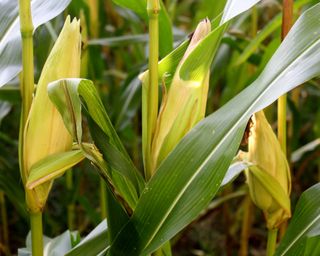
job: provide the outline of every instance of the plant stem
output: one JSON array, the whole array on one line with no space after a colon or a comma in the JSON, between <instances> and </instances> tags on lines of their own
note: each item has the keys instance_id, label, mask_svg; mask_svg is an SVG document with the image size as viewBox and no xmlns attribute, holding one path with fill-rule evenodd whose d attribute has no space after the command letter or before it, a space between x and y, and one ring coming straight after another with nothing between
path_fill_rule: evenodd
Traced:
<instances>
[{"instance_id":1,"label":"plant stem","mask_svg":"<svg viewBox=\"0 0 320 256\"><path fill-rule=\"evenodd\" d=\"M149 20L149 82L147 90L147 96L146 103L147 111L146 122L147 126L146 149L144 157L145 162L145 176L146 180L150 179L154 172L151 157L151 149L152 141L154 133L156 126L158 114L158 89L158 71L159 49L159 23L158 19L160 8L160 4L159 0L148 0L147 5L147 9ZM155 255L163 255L161 248L152 254Z\"/></svg>"},{"instance_id":2,"label":"plant stem","mask_svg":"<svg viewBox=\"0 0 320 256\"><path fill-rule=\"evenodd\" d=\"M287 130L286 117L287 95L285 94L278 99L278 139L280 143L282 149L285 155L287 155ZM282 31L282 40L285 38L289 31L292 25L293 19L293 0L283 0L283 10ZM282 223L284 224L280 227L280 236L281 238L284 234L286 229L286 223Z\"/></svg>"},{"instance_id":3,"label":"plant stem","mask_svg":"<svg viewBox=\"0 0 320 256\"><path fill-rule=\"evenodd\" d=\"M158 17L160 9L160 5L159 0L148 0L147 7L148 14L149 18L149 82L147 90L147 98L145 98L143 103L147 112L145 118L146 120L142 121L147 125L144 127L146 134L145 141L143 142L145 145L144 155L145 169L145 174L146 180L150 179L153 172L152 168L151 153L151 148L152 140L156 125L158 112L158 70L159 48L159 26Z\"/></svg>"},{"instance_id":4,"label":"plant stem","mask_svg":"<svg viewBox=\"0 0 320 256\"><path fill-rule=\"evenodd\" d=\"M252 204L251 199L249 194L248 193L245 197L243 205L243 214L242 229L241 233L240 250L239 254L240 256L244 256L248 255L248 248L250 233L251 226L252 220Z\"/></svg>"},{"instance_id":5,"label":"plant stem","mask_svg":"<svg viewBox=\"0 0 320 256\"><path fill-rule=\"evenodd\" d=\"M36 212L38 213L30 213L30 221L31 229L32 249L32 256L42 256L43 254L43 245L42 226L42 213L40 212Z\"/></svg>"},{"instance_id":6,"label":"plant stem","mask_svg":"<svg viewBox=\"0 0 320 256\"><path fill-rule=\"evenodd\" d=\"M32 101L32 96L34 88L34 65L33 60L34 62L33 51L33 29L34 29L32 21L31 10L31 5L30 0L19 0L20 29L21 33L22 41L22 63L23 69L21 89L22 97L22 117L23 127L25 125L31 105Z\"/></svg>"},{"instance_id":7,"label":"plant stem","mask_svg":"<svg viewBox=\"0 0 320 256\"><path fill-rule=\"evenodd\" d=\"M69 230L73 230L74 228L75 210L75 206L73 202L74 201L70 201L68 205L68 228ZM69 195L72 194L73 188L73 178L72 169L71 169L66 172L66 185L68 192Z\"/></svg>"},{"instance_id":8,"label":"plant stem","mask_svg":"<svg viewBox=\"0 0 320 256\"><path fill-rule=\"evenodd\" d=\"M101 218L104 219L107 217L107 194L105 181L101 178L100 179L100 204L101 214Z\"/></svg>"},{"instance_id":9,"label":"plant stem","mask_svg":"<svg viewBox=\"0 0 320 256\"><path fill-rule=\"evenodd\" d=\"M269 256L273 256L276 248L277 236L278 229L271 229L273 230L268 230L268 238L267 247L267 251L266 255Z\"/></svg>"},{"instance_id":10,"label":"plant stem","mask_svg":"<svg viewBox=\"0 0 320 256\"><path fill-rule=\"evenodd\" d=\"M22 176L26 173L24 169L23 160L22 149L23 133L24 129L32 102L32 98L34 87L34 67L33 44L33 27L31 11L31 0L19 0L20 32L21 30L22 44L22 81L21 85L22 103L22 110L20 127L19 144L19 152L20 168L22 168ZM42 256L43 254L42 220L42 212L37 212L35 213L30 213L31 236L32 238L32 256ZM25 183L25 177L23 177Z\"/></svg>"}]
</instances>

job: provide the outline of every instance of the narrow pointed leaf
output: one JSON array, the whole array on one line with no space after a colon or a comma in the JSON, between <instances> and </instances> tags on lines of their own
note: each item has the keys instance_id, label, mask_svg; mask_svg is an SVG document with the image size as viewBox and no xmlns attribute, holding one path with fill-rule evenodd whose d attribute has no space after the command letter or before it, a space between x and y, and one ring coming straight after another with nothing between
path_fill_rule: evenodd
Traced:
<instances>
[{"instance_id":1,"label":"narrow pointed leaf","mask_svg":"<svg viewBox=\"0 0 320 256\"><path fill-rule=\"evenodd\" d=\"M301 196L297 204L296 209L287 230L276 251L275 256L288 256L293 255L300 256L304 255L304 251L308 243L308 239L311 237L318 236L320 235L320 182L304 192Z\"/></svg>"},{"instance_id":2,"label":"narrow pointed leaf","mask_svg":"<svg viewBox=\"0 0 320 256\"><path fill-rule=\"evenodd\" d=\"M28 189L32 189L35 187L48 181L50 181L63 175L65 171L72 167L84 159L84 156L81 150L75 150L71 151L65 152L51 155L41 160L33 165L30 170L30 173L27 180L26 186Z\"/></svg>"},{"instance_id":3,"label":"narrow pointed leaf","mask_svg":"<svg viewBox=\"0 0 320 256\"><path fill-rule=\"evenodd\" d=\"M0 72L0 87L7 83L17 75L22 70L21 59L21 47L20 24L17 1L10 1L6 0L4 1L0 1ZM71 0L59 0L55 1L37 0L33 0L31 3L31 8L33 23L35 29L39 26L54 18L59 14L67 7Z\"/></svg>"},{"instance_id":4,"label":"narrow pointed leaf","mask_svg":"<svg viewBox=\"0 0 320 256\"><path fill-rule=\"evenodd\" d=\"M302 83L320 74L320 21L318 17L320 10L320 4L316 4L302 15L293 27L258 79L219 110L202 121L190 132L182 140L167 158L163 162L144 190L129 223L123 229L110 249L110 255L145 255L155 250L172 237L195 218L210 201L217 191L239 145L246 124L252 114L264 108L273 102L280 96Z\"/></svg>"}]
</instances>

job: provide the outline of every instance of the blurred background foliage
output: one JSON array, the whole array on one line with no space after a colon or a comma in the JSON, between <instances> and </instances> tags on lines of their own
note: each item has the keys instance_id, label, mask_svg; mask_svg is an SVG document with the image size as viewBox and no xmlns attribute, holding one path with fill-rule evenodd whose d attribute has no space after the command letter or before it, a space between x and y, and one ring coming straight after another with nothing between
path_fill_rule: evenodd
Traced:
<instances>
[{"instance_id":1,"label":"blurred background foliage","mask_svg":"<svg viewBox=\"0 0 320 256\"><path fill-rule=\"evenodd\" d=\"M52 46L67 14L81 18L82 36L82 77L88 78L94 81L115 127L136 165L142 170L141 162L141 85L137 75L146 69L148 48L147 26L145 21L130 10L117 6L110 0L73 0L64 13L38 29L35 34L35 63L36 81ZM252 9L234 20L224 37L212 67L207 113L211 113L234 96L254 80L280 44L281 16L281 2L276 0L265 0ZM249 221L250 233L250 255L264 255L266 235L262 214L248 200L244 176L240 176L231 184L223 188L205 212L196 220L173 239L173 255L241 255L240 243L244 208L249 207L251 214ZM17 78L0 90L0 206L1 210L0 241L0 255L16 254L17 248L23 247L28 229L23 190L19 176L18 159L18 138L20 107L20 97ZM292 208L303 191L320 180L320 79L315 79L301 86L290 93L288 104L288 124L289 130L288 149L293 179ZM44 216L44 231L47 236L54 237L68 229L67 208L72 204L75 210L73 228L80 231L81 236L87 235L101 220L99 205L99 177L89 162L83 162L73 170L73 186L69 188L65 177L59 179L54 183ZM199 21L207 16L211 20L220 13L226 1L206 0L164 0L173 28L174 47L190 35ZM306 0L295 1L294 13L296 18L306 8L318 1ZM276 131L276 108L274 104L266 110L267 117ZM160 35L167 38L172 35ZM309 147L303 148L307 143Z\"/></svg>"}]
</instances>

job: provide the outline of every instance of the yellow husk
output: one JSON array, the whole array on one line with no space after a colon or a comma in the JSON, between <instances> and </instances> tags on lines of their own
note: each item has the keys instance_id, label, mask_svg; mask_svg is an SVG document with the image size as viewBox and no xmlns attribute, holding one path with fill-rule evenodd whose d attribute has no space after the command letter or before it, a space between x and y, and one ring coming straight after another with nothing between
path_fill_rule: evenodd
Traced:
<instances>
[{"instance_id":1,"label":"yellow husk","mask_svg":"<svg viewBox=\"0 0 320 256\"><path fill-rule=\"evenodd\" d=\"M275 135L262 110L254 114L253 118L253 126L251 129L251 134L249 138L249 145L248 160L253 164L258 166L262 170L266 172L270 175L275 178L276 184L280 184L282 189L289 200L291 189L291 177L288 163L286 158ZM283 209L265 188L266 184L262 184L250 171L247 172L249 189L252 200L264 213L267 223L268 229L278 228L282 222L291 217L291 213L290 209Z\"/></svg>"},{"instance_id":2,"label":"yellow husk","mask_svg":"<svg viewBox=\"0 0 320 256\"><path fill-rule=\"evenodd\" d=\"M36 89L36 93L32 104L24 131L23 152L23 180L25 184L31 166L40 160L52 154L66 151L71 149L72 145L72 138L67 130L59 113L49 99L47 91L47 87L49 83L58 79L79 77L80 69L81 40L80 29L80 22L75 19L70 23L70 17L67 17L65 24L44 66ZM52 184L52 182L48 182L31 190L26 190L27 203L30 211L35 212L41 211L45 204Z\"/></svg>"},{"instance_id":3,"label":"yellow husk","mask_svg":"<svg viewBox=\"0 0 320 256\"><path fill-rule=\"evenodd\" d=\"M211 25L209 20L205 19L198 25L184 56L178 66L172 81L168 94L163 97L162 103L152 144L152 156L153 172L161 162L171 151L185 134L199 121L204 117L205 113L209 81L210 66L208 66L207 71L202 74L202 78L197 81L186 81L180 78L180 70L185 60L202 39L206 37L211 32Z\"/></svg>"}]
</instances>

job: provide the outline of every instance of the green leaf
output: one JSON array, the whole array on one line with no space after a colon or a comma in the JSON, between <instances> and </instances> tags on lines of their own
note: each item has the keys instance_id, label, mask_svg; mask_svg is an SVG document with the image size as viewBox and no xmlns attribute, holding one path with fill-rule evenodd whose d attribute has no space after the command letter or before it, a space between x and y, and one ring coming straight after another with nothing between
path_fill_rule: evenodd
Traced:
<instances>
[{"instance_id":1,"label":"green leaf","mask_svg":"<svg viewBox=\"0 0 320 256\"><path fill-rule=\"evenodd\" d=\"M32 189L35 187L48 181L50 181L63 175L67 170L75 165L84 159L84 156L81 150L74 150L72 151L57 153L49 156L39 161L32 166L27 180L26 186L28 189Z\"/></svg>"},{"instance_id":2,"label":"green leaf","mask_svg":"<svg viewBox=\"0 0 320 256\"><path fill-rule=\"evenodd\" d=\"M67 256L82 256L93 255L97 255L103 251L108 245L108 237L107 224L106 220L103 220L94 230L90 232L91 233L85 237L79 244L66 254L64 255Z\"/></svg>"},{"instance_id":3,"label":"green leaf","mask_svg":"<svg viewBox=\"0 0 320 256\"><path fill-rule=\"evenodd\" d=\"M304 154L308 152L313 151L320 145L320 138L318 138L314 140L301 147L297 149L293 152L292 151L291 157L291 161L294 163L298 161L302 158Z\"/></svg>"},{"instance_id":4,"label":"green leaf","mask_svg":"<svg viewBox=\"0 0 320 256\"><path fill-rule=\"evenodd\" d=\"M246 11L259 2L261 1L259 0L248 0L244 1L234 0L228 0L225 7L221 21L221 24L223 24L235 17L241 13Z\"/></svg>"},{"instance_id":5,"label":"green leaf","mask_svg":"<svg viewBox=\"0 0 320 256\"><path fill-rule=\"evenodd\" d=\"M159 14L159 34L160 36L159 40L160 56L164 56L169 53L172 49L173 45L173 39L171 23L170 19L164 5L163 5L162 1L160 1L161 5L161 8ZM147 0L114 0L112 1L122 7L130 9L135 12L147 22L148 21L147 4Z\"/></svg>"},{"instance_id":6,"label":"green leaf","mask_svg":"<svg viewBox=\"0 0 320 256\"><path fill-rule=\"evenodd\" d=\"M235 162L229 166L228 171L227 171L221 184L221 186L224 186L230 183L237 178L240 174L242 172L249 167L249 164L247 162L243 161L239 161Z\"/></svg>"},{"instance_id":7,"label":"green leaf","mask_svg":"<svg viewBox=\"0 0 320 256\"><path fill-rule=\"evenodd\" d=\"M0 4L0 75L0 87L7 83L17 75L22 70L21 59L21 47L20 24L17 1L1 1ZM44 1L46 0L33 0L31 3L31 8L33 23L35 29L41 25L52 19L62 12L67 7L71 0Z\"/></svg>"},{"instance_id":8,"label":"green leaf","mask_svg":"<svg viewBox=\"0 0 320 256\"><path fill-rule=\"evenodd\" d=\"M113 168L108 168L109 178L114 186L120 191L125 192L127 202L132 209L134 209L138 200L139 195L143 188L141 183L137 188L128 180L123 178L126 175L130 176L131 176L132 172L138 172L132 164L130 160L124 157L118 149L108 142L108 138L105 134L96 123L92 121L89 116L89 126L92 138L95 142L95 144L103 155L104 160ZM125 174L125 175L120 175L121 172Z\"/></svg>"},{"instance_id":9,"label":"green leaf","mask_svg":"<svg viewBox=\"0 0 320 256\"><path fill-rule=\"evenodd\" d=\"M80 146L87 158L100 167L101 174L115 185L117 185L117 189L126 200L131 207L134 208L140 192L144 187L144 180L132 162L130 158L113 127L108 115L105 110L102 102L92 82L84 79L66 79L50 83L48 87L49 96L62 116L66 126ZM82 122L81 109L83 105L96 125L96 132L103 136L98 139L97 143L101 143L102 151L104 160L100 154L93 145L84 145L82 141Z\"/></svg>"},{"instance_id":10,"label":"green leaf","mask_svg":"<svg viewBox=\"0 0 320 256\"><path fill-rule=\"evenodd\" d=\"M275 17L269 22L267 24L257 35L256 37L252 39L245 49L242 51L241 55L237 58L235 64L233 65L239 65L246 61L258 48L264 40L278 29L279 29L282 23L282 15L280 14Z\"/></svg>"},{"instance_id":11,"label":"green leaf","mask_svg":"<svg viewBox=\"0 0 320 256\"><path fill-rule=\"evenodd\" d=\"M107 221L109 229L109 238L110 244L114 240L123 226L129 221L129 217L126 212L117 200L115 196L108 186L107 187Z\"/></svg>"},{"instance_id":12,"label":"green leaf","mask_svg":"<svg viewBox=\"0 0 320 256\"><path fill-rule=\"evenodd\" d=\"M159 167L156 173L146 186L143 192L129 223L124 227L110 249L110 255L145 255L155 250L172 237L195 218L208 204L219 188L223 178L238 148L246 124L252 114L264 108L273 102L280 96L302 83L314 77L320 73L320 21L318 17L320 10L320 4L316 4L302 15L293 27L290 32L257 80L216 112L202 121L189 132Z\"/></svg>"},{"instance_id":13,"label":"green leaf","mask_svg":"<svg viewBox=\"0 0 320 256\"><path fill-rule=\"evenodd\" d=\"M307 237L306 244L303 256L316 256L320 254L320 235L315 236Z\"/></svg>"},{"instance_id":14,"label":"green leaf","mask_svg":"<svg viewBox=\"0 0 320 256\"><path fill-rule=\"evenodd\" d=\"M140 34L138 35L128 35L113 37L103 38L97 39L93 39L88 41L88 45L100 45L112 47L116 47L128 45L136 43L144 43L148 42L148 35L146 34Z\"/></svg>"},{"instance_id":15,"label":"green leaf","mask_svg":"<svg viewBox=\"0 0 320 256\"><path fill-rule=\"evenodd\" d=\"M267 24L257 35L253 40L250 40L250 42L247 47L243 50L241 54L237 59L235 65L239 65L246 61L258 48L263 41L274 32L281 27L282 21L282 14L279 14L276 16L269 22ZM301 7L307 3L311 1L309 0L299 0L301 1L296 1L294 4L294 9L295 11L300 10Z\"/></svg>"},{"instance_id":16,"label":"green leaf","mask_svg":"<svg viewBox=\"0 0 320 256\"><path fill-rule=\"evenodd\" d=\"M308 247L311 246L310 242L313 243L309 239L312 237L318 236L317 240L319 245L320 225L320 182L304 192L301 196L297 204L296 209L285 234L283 238L276 251L275 256L293 255L297 256L302 255L311 255L309 254L304 254L304 250L309 251ZM317 249L319 250L319 246Z\"/></svg>"},{"instance_id":17,"label":"green leaf","mask_svg":"<svg viewBox=\"0 0 320 256\"><path fill-rule=\"evenodd\" d=\"M117 47L126 46L132 44L142 43L146 43L150 40L148 34L137 34L135 35L127 35L112 37L105 38L93 39L88 41L88 45L99 45L111 47ZM174 36L174 40L180 40L184 39L186 35L185 34L180 32L173 35Z\"/></svg>"}]
</instances>

